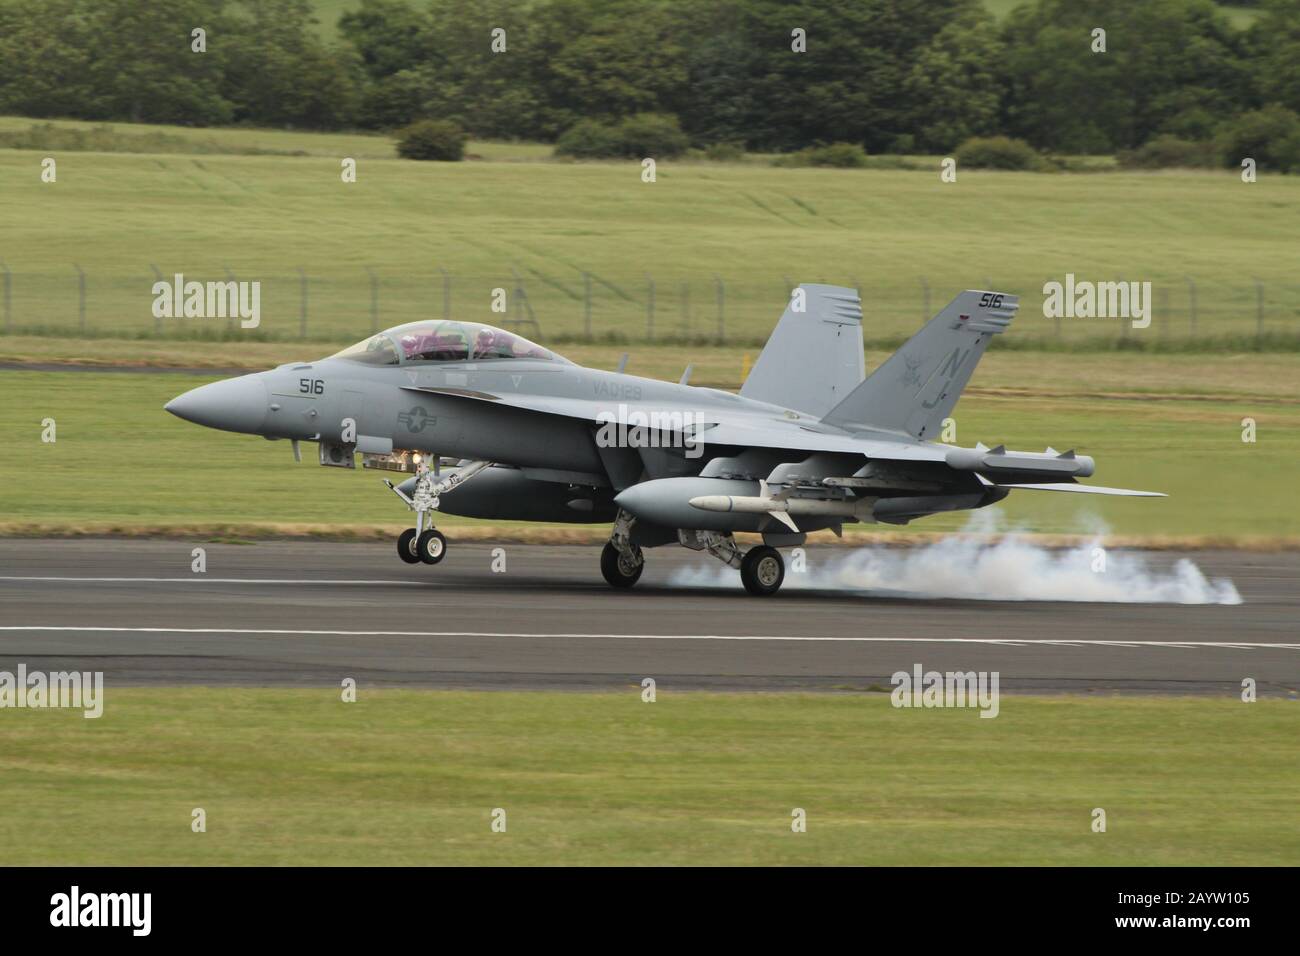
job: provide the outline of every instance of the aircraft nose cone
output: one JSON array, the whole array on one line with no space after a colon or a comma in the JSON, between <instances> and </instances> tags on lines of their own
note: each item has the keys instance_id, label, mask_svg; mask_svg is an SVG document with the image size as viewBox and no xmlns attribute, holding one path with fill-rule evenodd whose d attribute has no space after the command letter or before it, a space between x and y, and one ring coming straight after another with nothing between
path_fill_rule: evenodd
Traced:
<instances>
[{"instance_id":1,"label":"aircraft nose cone","mask_svg":"<svg viewBox=\"0 0 1300 956\"><path fill-rule=\"evenodd\" d=\"M235 432L258 433L266 419L269 395L261 375L251 374L204 385L184 393L165 404L164 409L182 419L208 427Z\"/></svg>"}]
</instances>

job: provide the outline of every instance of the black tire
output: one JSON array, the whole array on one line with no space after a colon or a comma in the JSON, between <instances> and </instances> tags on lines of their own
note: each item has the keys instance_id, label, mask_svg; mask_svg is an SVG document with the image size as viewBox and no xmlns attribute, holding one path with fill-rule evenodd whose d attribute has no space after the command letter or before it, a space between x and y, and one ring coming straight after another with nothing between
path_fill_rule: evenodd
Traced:
<instances>
[{"instance_id":1,"label":"black tire","mask_svg":"<svg viewBox=\"0 0 1300 956\"><path fill-rule=\"evenodd\" d=\"M776 593L780 588L785 574L784 561L779 551L769 546L759 546L749 550L742 559L741 578L745 588L753 596L769 596Z\"/></svg>"},{"instance_id":2,"label":"black tire","mask_svg":"<svg viewBox=\"0 0 1300 956\"><path fill-rule=\"evenodd\" d=\"M420 559L415 550L416 531L413 527L402 532L397 539L397 551L401 559L408 564L420 563Z\"/></svg>"},{"instance_id":3,"label":"black tire","mask_svg":"<svg viewBox=\"0 0 1300 956\"><path fill-rule=\"evenodd\" d=\"M430 529L423 532L417 540L416 549L418 559L424 563L432 565L438 563L445 557L447 546L446 538L436 529Z\"/></svg>"},{"instance_id":4,"label":"black tire","mask_svg":"<svg viewBox=\"0 0 1300 956\"><path fill-rule=\"evenodd\" d=\"M639 561L634 568L630 568L626 560L618 549L611 543L606 543L601 555L601 571L606 581L613 587L621 589L631 588L638 580L644 569L644 560ZM634 552L640 557L640 550L633 545Z\"/></svg>"}]
</instances>

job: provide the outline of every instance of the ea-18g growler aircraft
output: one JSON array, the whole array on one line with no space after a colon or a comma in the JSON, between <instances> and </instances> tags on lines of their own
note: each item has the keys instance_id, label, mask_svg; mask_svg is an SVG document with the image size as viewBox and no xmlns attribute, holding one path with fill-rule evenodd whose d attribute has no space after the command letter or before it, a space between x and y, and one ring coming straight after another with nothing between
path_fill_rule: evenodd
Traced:
<instances>
[{"instance_id":1,"label":"ea-18g growler aircraft","mask_svg":"<svg viewBox=\"0 0 1300 956\"><path fill-rule=\"evenodd\" d=\"M773 595L785 577L780 548L802 545L809 532L828 529L838 535L846 522L905 524L931 514L986 507L1021 489L1115 495L1156 494L1077 483L1094 472L1094 460L1075 451L1011 452L1003 446L963 448L934 440L991 340L1007 329L1019 305L1015 295L965 290L866 378L859 295L849 287L799 285L738 394L689 384L689 367L677 384L582 367L511 332L472 322L420 321L386 330L332 356L204 385L170 401L165 410L199 425L282 440L318 442L320 464L353 469L357 452L366 467L411 475L399 484L384 481L414 516L414 525L399 536L396 549L402 561L436 564L446 555L446 540L433 524L436 511L483 519L612 524L599 564L607 582L618 589L634 586L644 570L644 549L673 543L710 554L736 569L750 594ZM761 533L763 544L743 550L734 532Z\"/></svg>"}]
</instances>

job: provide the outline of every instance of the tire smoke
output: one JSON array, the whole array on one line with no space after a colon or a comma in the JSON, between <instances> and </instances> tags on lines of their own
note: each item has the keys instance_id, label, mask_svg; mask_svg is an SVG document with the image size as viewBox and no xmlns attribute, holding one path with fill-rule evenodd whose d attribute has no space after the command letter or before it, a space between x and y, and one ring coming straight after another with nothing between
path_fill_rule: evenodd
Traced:
<instances>
[{"instance_id":1,"label":"tire smoke","mask_svg":"<svg viewBox=\"0 0 1300 956\"><path fill-rule=\"evenodd\" d=\"M876 546L861 548L815 563L811 558L802 574L788 566L783 588L864 592L864 596L932 598L1001 601L1045 601L1115 603L1239 604L1243 601L1230 579L1208 579L1192 559L1180 558L1169 568L1155 567L1151 553L1102 548L1102 536L1065 549L1051 549L1022 534L1011 533L994 539L978 537L996 531L996 518L980 516L963 533L911 548ZM670 579L675 586L726 587L738 585L735 572L724 568L698 567L676 571Z\"/></svg>"}]
</instances>

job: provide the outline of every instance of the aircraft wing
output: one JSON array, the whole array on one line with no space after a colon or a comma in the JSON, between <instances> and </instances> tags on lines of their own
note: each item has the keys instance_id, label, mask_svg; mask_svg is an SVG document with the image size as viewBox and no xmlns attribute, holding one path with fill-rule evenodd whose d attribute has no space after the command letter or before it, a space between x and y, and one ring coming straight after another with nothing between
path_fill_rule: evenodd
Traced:
<instances>
[{"instance_id":1,"label":"aircraft wing","mask_svg":"<svg viewBox=\"0 0 1300 956\"><path fill-rule=\"evenodd\" d=\"M810 452L860 453L872 458L905 461L944 461L947 447L917 442L900 436L897 440L886 437L853 436L813 430L796 422L770 421L754 418L741 421L735 420L723 422L703 432L702 436L706 444L787 449Z\"/></svg>"},{"instance_id":2,"label":"aircraft wing","mask_svg":"<svg viewBox=\"0 0 1300 956\"><path fill-rule=\"evenodd\" d=\"M700 434L706 444L774 448L811 452L818 451L860 453L876 458L910 461L944 461L946 447L917 442L901 435L896 439L852 436L811 429L797 421L781 419L769 414L756 414L717 409L711 417L725 420L707 425ZM608 407L608 402L532 394L490 393L472 389L442 386L402 386L403 390L417 393L443 395L496 403L527 410L596 422L598 413ZM642 410L648 412L663 409L659 403L622 402L631 411Z\"/></svg>"},{"instance_id":3,"label":"aircraft wing","mask_svg":"<svg viewBox=\"0 0 1300 956\"><path fill-rule=\"evenodd\" d=\"M952 446L914 440L907 436L876 431L849 435L815 429L800 421L777 418L764 413L739 413L720 410L715 417L725 420L706 425L697 434L706 446L783 449L805 454L830 453L861 455L868 459L887 462L946 463ZM427 387L403 386L407 391L458 396L473 400L496 402L518 408L596 422L598 413L607 403L553 396L494 394L462 388L433 386ZM984 485L1011 490L1030 490L1131 497L1167 497L1163 493L1081 484L1076 482L1000 483L981 477ZM659 406L646 402L644 410L650 411ZM639 403L628 402L629 408L635 410Z\"/></svg>"},{"instance_id":4,"label":"aircraft wing","mask_svg":"<svg viewBox=\"0 0 1300 956\"><path fill-rule=\"evenodd\" d=\"M401 386L404 391L417 393L456 397L493 403L537 412L587 420L595 422L597 412L602 406L592 400L530 394L522 395L493 393L467 388L444 386Z\"/></svg>"}]
</instances>

